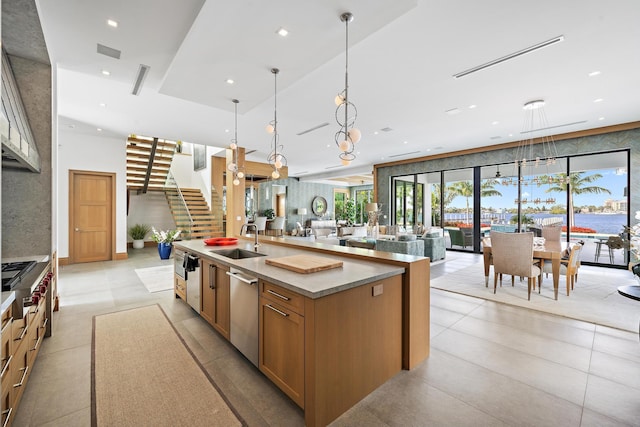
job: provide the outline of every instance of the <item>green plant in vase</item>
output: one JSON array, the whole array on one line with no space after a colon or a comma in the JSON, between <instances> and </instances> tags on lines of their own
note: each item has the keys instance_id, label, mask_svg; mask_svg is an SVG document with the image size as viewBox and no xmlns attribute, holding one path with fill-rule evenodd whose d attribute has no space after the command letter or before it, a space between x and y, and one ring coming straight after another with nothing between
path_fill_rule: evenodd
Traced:
<instances>
[{"instance_id":1,"label":"green plant in vase","mask_svg":"<svg viewBox=\"0 0 640 427\"><path fill-rule=\"evenodd\" d=\"M139 249L144 247L144 240L147 234L151 231L151 227L145 224L136 224L128 228L128 233L133 241L133 248Z\"/></svg>"}]
</instances>

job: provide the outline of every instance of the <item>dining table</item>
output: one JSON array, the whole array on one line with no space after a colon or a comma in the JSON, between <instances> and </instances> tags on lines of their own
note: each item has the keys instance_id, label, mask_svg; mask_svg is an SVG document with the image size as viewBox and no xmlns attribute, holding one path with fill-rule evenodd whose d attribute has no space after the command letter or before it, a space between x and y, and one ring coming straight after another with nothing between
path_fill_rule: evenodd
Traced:
<instances>
[{"instance_id":1,"label":"dining table","mask_svg":"<svg viewBox=\"0 0 640 427\"><path fill-rule=\"evenodd\" d=\"M543 264L546 261L551 261L552 267L553 284L554 290L554 299L558 300L558 290L561 262L563 255L568 254L571 244L563 241L547 241L540 245L534 245L533 258L540 259ZM490 267L492 263L491 258L491 241L489 236L482 239L483 249L484 267L485 281L485 285L488 286ZM567 284L567 295L569 295L569 284ZM540 281L539 286L543 283Z\"/></svg>"}]
</instances>

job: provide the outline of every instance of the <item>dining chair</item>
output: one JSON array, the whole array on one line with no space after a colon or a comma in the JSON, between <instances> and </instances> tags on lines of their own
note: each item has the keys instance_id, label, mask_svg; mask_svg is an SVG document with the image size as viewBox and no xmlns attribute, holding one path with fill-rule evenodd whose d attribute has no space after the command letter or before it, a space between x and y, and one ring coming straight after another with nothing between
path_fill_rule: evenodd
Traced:
<instances>
[{"instance_id":1,"label":"dining chair","mask_svg":"<svg viewBox=\"0 0 640 427\"><path fill-rule=\"evenodd\" d=\"M257 232L259 235L261 231L263 235L264 234L265 234L266 227L267 217L263 216L257 216L254 222L255 226L256 225Z\"/></svg>"},{"instance_id":2,"label":"dining chair","mask_svg":"<svg viewBox=\"0 0 640 427\"><path fill-rule=\"evenodd\" d=\"M277 217L270 223L269 230L276 236L282 236L284 233L285 217Z\"/></svg>"},{"instance_id":3,"label":"dining chair","mask_svg":"<svg viewBox=\"0 0 640 427\"><path fill-rule=\"evenodd\" d=\"M558 226L548 226L542 228L541 235L545 240L546 241L560 241L561 237L562 227Z\"/></svg>"},{"instance_id":4,"label":"dining chair","mask_svg":"<svg viewBox=\"0 0 640 427\"><path fill-rule=\"evenodd\" d=\"M580 257L583 246L581 243L577 243L572 246L569 257L570 258L561 260L560 270L560 274L566 275L566 287L567 297L570 293L570 290L574 290L574 285L577 281L577 275L580 264ZM547 275L552 272L552 266L549 262L543 265L543 272ZM542 284L541 282L539 285L539 293Z\"/></svg>"},{"instance_id":5,"label":"dining chair","mask_svg":"<svg viewBox=\"0 0 640 427\"><path fill-rule=\"evenodd\" d=\"M492 231L490 235L494 270L494 294L496 293L498 278L500 274L500 283L502 287L502 274L508 274L512 276L512 286L514 286L515 276L526 277L528 280L528 300L530 300L532 286L535 286L536 280L541 273L539 266L534 265L533 252L533 244L534 234L530 232L520 233L505 233Z\"/></svg>"}]
</instances>

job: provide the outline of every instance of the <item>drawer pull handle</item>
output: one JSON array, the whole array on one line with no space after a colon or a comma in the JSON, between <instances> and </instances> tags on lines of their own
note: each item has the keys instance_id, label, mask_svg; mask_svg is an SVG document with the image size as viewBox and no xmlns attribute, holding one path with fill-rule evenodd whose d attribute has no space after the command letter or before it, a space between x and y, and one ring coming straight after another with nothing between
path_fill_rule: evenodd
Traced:
<instances>
[{"instance_id":1,"label":"drawer pull handle","mask_svg":"<svg viewBox=\"0 0 640 427\"><path fill-rule=\"evenodd\" d=\"M286 313L274 307L269 304L267 304L266 307L272 310L285 317L286 317L290 316Z\"/></svg>"},{"instance_id":2,"label":"drawer pull handle","mask_svg":"<svg viewBox=\"0 0 640 427\"><path fill-rule=\"evenodd\" d=\"M36 342L34 346L30 351L35 351L37 350L40 343L42 339L42 336L41 336L36 339Z\"/></svg>"},{"instance_id":3,"label":"drawer pull handle","mask_svg":"<svg viewBox=\"0 0 640 427\"><path fill-rule=\"evenodd\" d=\"M13 410L13 408L10 408L3 411L2 412L2 416L6 416L5 420L3 424L3 427L7 427L8 426L8 422L11 417L11 414Z\"/></svg>"},{"instance_id":4,"label":"drawer pull handle","mask_svg":"<svg viewBox=\"0 0 640 427\"><path fill-rule=\"evenodd\" d=\"M282 295L276 292L271 290L272 289L267 289L267 291L268 293L286 301L290 301L290 298Z\"/></svg>"},{"instance_id":5,"label":"drawer pull handle","mask_svg":"<svg viewBox=\"0 0 640 427\"><path fill-rule=\"evenodd\" d=\"M42 328L46 328L47 324L48 324L49 318L47 317L45 318L44 318L42 326Z\"/></svg>"},{"instance_id":6,"label":"drawer pull handle","mask_svg":"<svg viewBox=\"0 0 640 427\"><path fill-rule=\"evenodd\" d=\"M5 374L7 370L10 365L13 355L9 355L8 359L3 359L4 362L6 360L6 363L2 369L2 372L0 373L0 377L3 377Z\"/></svg>"},{"instance_id":7,"label":"drawer pull handle","mask_svg":"<svg viewBox=\"0 0 640 427\"><path fill-rule=\"evenodd\" d=\"M21 387L23 384L25 380L28 370L29 367L27 366L18 370L23 371L23 374L21 379L19 383L13 385L14 388Z\"/></svg>"},{"instance_id":8,"label":"drawer pull handle","mask_svg":"<svg viewBox=\"0 0 640 427\"><path fill-rule=\"evenodd\" d=\"M21 334L20 337L16 338L14 341L19 341L23 339L26 334L28 329L28 325L25 325Z\"/></svg>"},{"instance_id":9,"label":"drawer pull handle","mask_svg":"<svg viewBox=\"0 0 640 427\"><path fill-rule=\"evenodd\" d=\"M5 334L6 330L12 323L14 318L12 317L10 317L3 328L2 329L0 333L3 335Z\"/></svg>"}]
</instances>

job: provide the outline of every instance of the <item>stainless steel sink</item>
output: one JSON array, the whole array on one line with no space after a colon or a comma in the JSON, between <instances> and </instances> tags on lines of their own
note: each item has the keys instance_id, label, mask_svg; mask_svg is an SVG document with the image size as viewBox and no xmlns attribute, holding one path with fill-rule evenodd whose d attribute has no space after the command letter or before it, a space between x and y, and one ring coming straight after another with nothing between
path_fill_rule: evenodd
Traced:
<instances>
[{"instance_id":1,"label":"stainless steel sink","mask_svg":"<svg viewBox=\"0 0 640 427\"><path fill-rule=\"evenodd\" d=\"M212 250L209 252L229 258L234 259L240 259L251 258L255 257L266 256L266 254L264 254L248 250L236 248L235 249L217 250Z\"/></svg>"}]
</instances>

